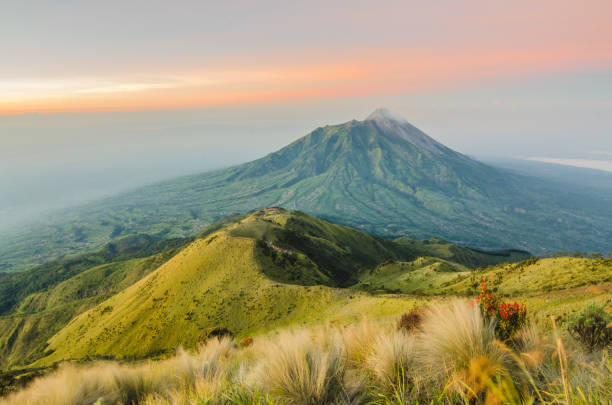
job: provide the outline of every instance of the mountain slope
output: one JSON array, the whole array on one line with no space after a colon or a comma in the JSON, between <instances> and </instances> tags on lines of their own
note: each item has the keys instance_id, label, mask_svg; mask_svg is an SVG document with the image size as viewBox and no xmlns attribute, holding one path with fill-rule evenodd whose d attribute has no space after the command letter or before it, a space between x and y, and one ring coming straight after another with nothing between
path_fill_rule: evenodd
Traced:
<instances>
[{"instance_id":1,"label":"mountain slope","mask_svg":"<svg viewBox=\"0 0 612 405\"><path fill-rule=\"evenodd\" d=\"M459 244L491 249L518 248L539 254L559 250L608 251L612 241L612 212L607 201L590 198L546 181L523 176L486 165L445 147L405 121L385 111L377 111L364 120L319 128L282 149L255 161L223 170L167 181L95 203L59 215L51 222L38 224L34 230L25 230L0 243L0 269L19 270L30 264L46 260L61 251L67 253L102 244L119 235L145 233L165 238L191 235L224 215L275 205L302 211L376 234L391 237L409 236L415 238L440 237Z\"/></svg>"},{"instance_id":2,"label":"mountain slope","mask_svg":"<svg viewBox=\"0 0 612 405\"><path fill-rule=\"evenodd\" d=\"M0 316L0 369L8 368L17 364L28 364L40 358L43 354L46 341L63 327L75 316L85 311L137 281L158 267L169 258L167 254L162 253L143 259L134 259L95 266L80 273L49 288L25 296L14 309Z\"/></svg>"},{"instance_id":3,"label":"mountain slope","mask_svg":"<svg viewBox=\"0 0 612 405\"><path fill-rule=\"evenodd\" d=\"M501 295L512 296L531 296L553 292L566 291L582 287L591 287L597 293L600 286L602 291L612 290L612 259L604 259L561 257L541 259L532 258L521 262L500 264L471 270L459 264L432 257L420 257L410 262L390 260L368 269L362 269L357 277L359 282L351 288L378 293L406 293L467 296L477 295L481 277L486 279L492 289Z\"/></svg>"},{"instance_id":4,"label":"mountain slope","mask_svg":"<svg viewBox=\"0 0 612 405\"><path fill-rule=\"evenodd\" d=\"M93 356L142 357L171 350L179 345L193 347L207 330L218 326L240 333L267 329L300 321L332 319L330 311L351 301L350 292L324 287L343 283L361 266L392 257L401 257L406 249L393 243L347 228L335 225L301 214L273 208L259 211L237 222L192 243L149 275L74 319L49 341L48 356L38 364L48 364L61 359ZM375 302L373 298L358 296L359 305L398 306L397 300Z\"/></svg>"},{"instance_id":5,"label":"mountain slope","mask_svg":"<svg viewBox=\"0 0 612 405\"><path fill-rule=\"evenodd\" d=\"M43 358L35 362L34 366L45 366L64 359L98 357L139 358L168 353L178 346L193 347L214 329L223 328L242 336L269 331L284 326L358 319L365 314L380 316L396 314L427 302L423 296L433 294L471 294L478 277L508 278L521 277L521 269L531 269L535 260L473 271L462 265L431 257L416 258L403 246L299 213L273 208L260 210L203 238L199 238L145 277L73 319L50 339ZM611 275L609 260L583 260L566 267L564 259L548 259L540 263L551 263L527 273L536 285L546 278L554 290L605 282ZM422 296L372 296L355 289L377 292L415 292ZM572 311L594 295L579 293L572 302ZM323 253L312 256L308 250L311 246ZM593 267L588 275L582 276L585 266ZM541 306L549 297L536 297ZM351 288L332 288L344 283ZM533 285L533 292L546 291ZM366 263L375 263L369 270Z\"/></svg>"},{"instance_id":6,"label":"mountain slope","mask_svg":"<svg viewBox=\"0 0 612 405\"><path fill-rule=\"evenodd\" d=\"M373 268L361 270L358 277L359 282L351 287L357 289L377 293L400 293L419 294L432 293L441 287L462 279L470 273L470 269L456 263L429 257L421 257L409 262L388 261Z\"/></svg>"},{"instance_id":7,"label":"mountain slope","mask_svg":"<svg viewBox=\"0 0 612 405\"><path fill-rule=\"evenodd\" d=\"M356 307L346 306L347 296L356 295L336 288L354 285L361 269L376 266L385 261L413 260L420 255L453 258L467 266L479 266L522 259L529 256L525 253L493 252L489 254L455 246L442 241L388 240L306 215L277 208L267 208L251 213L224 218L200 234L199 238L160 241L145 235L123 238L96 252L53 263L23 272L3 276L0 283L0 369L31 363L50 350L44 343L62 329L70 330L69 322L83 326L90 343L70 343L70 348L83 344L81 352L67 353L62 345L56 356L114 355L129 356L149 355L160 350L170 350L178 344L189 346L195 343L204 330L217 326L229 327L236 333L300 321L331 319L337 315L358 316L360 304L369 310L397 308L398 300L378 300L362 294L352 302ZM149 331L141 351L123 341L125 330L133 339L134 330ZM127 344L126 349L111 349L104 344L106 337L101 336L98 327L119 333L107 338L110 342ZM151 334L155 324L151 319L167 319L159 336ZM116 319L132 319L130 324L119 332ZM80 323L85 315L78 316L90 310L85 320L93 320L92 324ZM121 312L119 318L103 319L114 312ZM149 275L152 279L144 287L142 279ZM176 329L182 332L178 335L168 334ZM99 345L100 349L94 353L89 349ZM124 300L122 293L132 297Z\"/></svg>"}]
</instances>

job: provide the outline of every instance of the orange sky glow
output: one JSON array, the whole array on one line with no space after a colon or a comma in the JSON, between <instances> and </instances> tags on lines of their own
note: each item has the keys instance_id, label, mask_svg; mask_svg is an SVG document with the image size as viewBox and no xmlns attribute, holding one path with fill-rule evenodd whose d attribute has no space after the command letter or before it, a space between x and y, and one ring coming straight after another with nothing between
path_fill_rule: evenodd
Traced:
<instances>
[{"instance_id":1,"label":"orange sky glow","mask_svg":"<svg viewBox=\"0 0 612 405\"><path fill-rule=\"evenodd\" d=\"M612 64L612 55L605 44L594 44L588 47L570 44L553 48L539 49L447 52L443 54L436 54L421 50L370 51L368 57L354 56L336 62L287 64L277 63L276 67L251 66L241 69L235 65L222 69L148 73L146 80L130 75L109 77L30 80L19 82L0 82L0 114L47 113L70 111L118 111L148 109L171 109L226 106L288 100L372 95L411 91L423 91L484 82L493 78L506 78L554 71L563 72L585 67L595 69Z\"/></svg>"},{"instance_id":2,"label":"orange sky glow","mask_svg":"<svg viewBox=\"0 0 612 405\"><path fill-rule=\"evenodd\" d=\"M365 10L329 9L329 19L315 22L315 17L291 17L295 28L293 33L281 25L268 32L265 25L248 31L252 18L245 17L242 25L225 33L213 32L203 36L182 36L173 43L169 35L158 40L146 37L120 55L113 50L96 61L96 50L90 42L75 43L72 52L66 54L66 67L53 58L35 60L35 52L24 54L22 63L24 70L10 64L0 69L0 114L47 113L74 111L117 111L234 106L309 99L393 94L477 86L493 80L502 81L516 77L555 73L604 70L612 67L612 26L609 22L612 2L595 1L587 7L580 2L560 1L508 5L500 7L467 1L463 6L429 4L418 9L423 20L437 22L430 27L417 20L407 24L395 14L409 16L416 7L408 3L392 4L398 13L388 13L381 19L376 8ZM162 58L164 51L154 52L149 42L169 45L169 49L186 48L186 52L173 57ZM303 35L314 26L330 36L329 44L322 38L304 40ZM243 46L244 41L252 41L252 49L224 53L226 48ZM335 27L338 17L351 24L339 32ZM78 52L91 52L89 65L81 66L83 58ZM281 44L283 28L290 40L302 45ZM130 56L141 48L146 49L140 62ZM23 52L15 45L11 60L18 59ZM371 37L359 27L365 25L363 20L371 25ZM348 44L343 35L362 35ZM366 42L377 33L387 33L370 44ZM104 36L97 36L90 41L104 45ZM215 51L208 54L197 47L205 45ZM68 45L79 39L69 35L65 41ZM269 17L268 25L285 19ZM419 25L421 31L411 31L411 25ZM58 45L64 32L56 32ZM59 13L55 18L60 21L67 16ZM85 9L89 14L96 15L96 10Z\"/></svg>"}]
</instances>

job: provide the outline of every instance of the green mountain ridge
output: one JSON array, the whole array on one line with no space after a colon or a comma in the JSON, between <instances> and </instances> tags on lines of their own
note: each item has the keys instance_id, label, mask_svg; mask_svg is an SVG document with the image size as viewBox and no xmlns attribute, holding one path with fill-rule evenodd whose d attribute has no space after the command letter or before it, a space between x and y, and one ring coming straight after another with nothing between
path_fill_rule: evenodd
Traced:
<instances>
[{"instance_id":1,"label":"green mountain ridge","mask_svg":"<svg viewBox=\"0 0 612 405\"><path fill-rule=\"evenodd\" d=\"M457 260L461 269L526 259L527 253L493 252L489 254L455 246L440 240L396 242L312 217L304 213L268 207L249 214L231 216L220 221L195 239L161 241L142 235L120 239L98 252L53 263L21 273L9 274L0 280L0 368L31 364L46 365L62 359L104 356L127 357L144 357L173 350L177 346L193 347L209 328L222 327L244 334L270 329L294 323L322 321L336 317L358 318L361 311L379 311L383 314L393 313L414 302L413 298L384 298L345 289L358 283L360 272L385 262L415 260L424 253L440 261Z\"/></svg>"},{"instance_id":2,"label":"green mountain ridge","mask_svg":"<svg viewBox=\"0 0 612 405\"><path fill-rule=\"evenodd\" d=\"M365 120L321 127L278 151L252 162L225 169L164 182L74 209L3 240L0 244L0 270L13 271L44 262L55 257L101 246L117 236L144 233L164 238L192 236L222 216L238 212L246 212L265 206L281 206L288 209L297 209L325 219L389 238L405 236L420 239L436 236L461 245L487 249L519 249L541 254L557 251L609 251L612 239L612 213L607 202L552 183L488 166L443 146L404 120L382 110L374 113Z\"/></svg>"}]
</instances>

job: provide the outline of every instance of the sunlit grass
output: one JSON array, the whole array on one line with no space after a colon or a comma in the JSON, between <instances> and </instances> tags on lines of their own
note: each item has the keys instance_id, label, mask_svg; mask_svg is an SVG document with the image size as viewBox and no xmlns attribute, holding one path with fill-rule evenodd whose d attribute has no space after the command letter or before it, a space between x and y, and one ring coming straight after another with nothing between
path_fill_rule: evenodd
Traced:
<instances>
[{"instance_id":1,"label":"sunlit grass","mask_svg":"<svg viewBox=\"0 0 612 405\"><path fill-rule=\"evenodd\" d=\"M492 325L483 320L476 308L458 300L428 308L424 312L422 324L412 333L397 330L395 324L365 320L345 327L331 325L287 330L255 338L253 344L245 347L234 343L228 338L210 340L194 352L179 351L171 358L156 362L133 363L101 362L85 365L65 364L48 376L37 379L29 387L2 400L0 404L68 405L73 404L244 404L407 404L607 404L612 396L612 363L606 351L586 354L574 342L566 340L557 328L545 333L532 323L521 330L513 340L505 343L496 340Z\"/></svg>"}]
</instances>

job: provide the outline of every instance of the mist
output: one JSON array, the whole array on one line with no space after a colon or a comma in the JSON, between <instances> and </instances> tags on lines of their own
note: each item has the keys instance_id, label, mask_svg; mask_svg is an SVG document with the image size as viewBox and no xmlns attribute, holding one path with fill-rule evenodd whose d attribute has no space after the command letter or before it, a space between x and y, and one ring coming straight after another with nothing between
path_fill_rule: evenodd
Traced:
<instances>
[{"instance_id":1,"label":"mist","mask_svg":"<svg viewBox=\"0 0 612 405\"><path fill-rule=\"evenodd\" d=\"M280 104L247 105L239 108L117 112L0 115L0 229L14 227L52 214L54 210L73 206L165 179L217 169L256 159L281 148L318 127L364 118L377 107L390 108L440 142L464 154L483 157L490 156L525 159L536 158L552 161L596 159L608 163L612 161L612 136L609 118L612 114L612 74L600 72L578 75L556 75L517 80L510 85L462 88L446 91L292 102Z\"/></svg>"}]
</instances>

